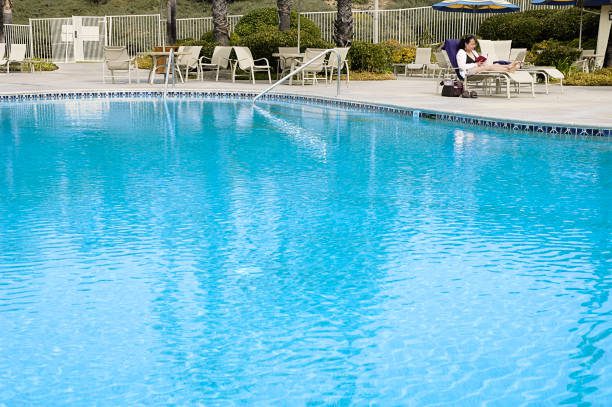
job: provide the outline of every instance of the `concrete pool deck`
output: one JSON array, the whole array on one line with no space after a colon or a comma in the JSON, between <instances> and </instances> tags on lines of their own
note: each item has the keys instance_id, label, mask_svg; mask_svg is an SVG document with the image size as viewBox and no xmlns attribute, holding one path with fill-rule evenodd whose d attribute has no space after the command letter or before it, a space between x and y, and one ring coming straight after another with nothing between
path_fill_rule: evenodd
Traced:
<instances>
[{"instance_id":1,"label":"concrete pool deck","mask_svg":"<svg viewBox=\"0 0 612 407\"><path fill-rule=\"evenodd\" d=\"M564 87L564 94L558 85L550 85L550 93L546 95L543 85L537 85L535 99L527 92L516 94L509 100L503 95L483 96L476 99L446 98L435 92L435 80L431 78L403 78L398 80L382 81L352 81L349 86L342 82L340 98L347 100L400 106L424 110L429 110L507 120L526 121L564 125L612 128L612 87ZM60 64L60 69L53 72L22 73L0 74L0 94L11 94L29 92L90 91L163 90L161 74L157 76L157 84L152 85L145 83L146 71L140 71L140 83L127 84L127 80L119 79L117 84L101 83L101 65L96 63ZM175 90L220 91L241 91L258 92L270 85L265 81L259 81L256 85L243 81L232 82L226 79L217 82L207 79L203 81L191 80L184 84L176 83ZM335 97L336 86L322 83L316 86L282 85L273 91L291 94L328 97Z\"/></svg>"}]
</instances>

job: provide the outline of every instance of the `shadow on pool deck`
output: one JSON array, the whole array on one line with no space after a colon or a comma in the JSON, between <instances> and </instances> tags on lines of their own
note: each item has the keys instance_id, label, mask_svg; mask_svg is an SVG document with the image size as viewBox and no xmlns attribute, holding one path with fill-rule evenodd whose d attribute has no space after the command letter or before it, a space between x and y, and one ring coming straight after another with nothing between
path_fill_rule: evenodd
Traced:
<instances>
[{"instance_id":1,"label":"shadow on pool deck","mask_svg":"<svg viewBox=\"0 0 612 407\"><path fill-rule=\"evenodd\" d=\"M352 82L348 87L342 82L341 98L351 100L387 104L504 119L587 126L612 127L612 87L565 87L565 92L561 93L559 85L551 85L549 96L545 94L543 85L537 85L535 99L528 93L514 94L510 101L502 95L481 97L477 99L445 98L436 93L436 80L431 78L410 78L401 80ZM162 76L157 77L157 84L153 85L146 83L146 71L140 71L140 83L127 84L127 80L123 79L114 84L103 84L101 78L101 65L96 63L83 63L79 64L61 64L60 69L54 72L21 73L1 74L0 93L84 90L111 90L162 89ZM227 79L217 82L208 79L203 82L191 80L184 84L176 84L176 90L228 90L261 91L270 85L263 80L254 85L245 81L239 81L234 84ZM336 87L322 82L318 86L282 85L274 90L287 93L334 97Z\"/></svg>"}]
</instances>

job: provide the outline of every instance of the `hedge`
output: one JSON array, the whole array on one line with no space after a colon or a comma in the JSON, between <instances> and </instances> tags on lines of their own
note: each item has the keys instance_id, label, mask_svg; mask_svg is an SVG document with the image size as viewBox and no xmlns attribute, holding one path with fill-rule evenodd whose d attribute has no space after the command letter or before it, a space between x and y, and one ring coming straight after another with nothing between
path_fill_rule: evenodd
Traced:
<instances>
[{"instance_id":1,"label":"hedge","mask_svg":"<svg viewBox=\"0 0 612 407\"><path fill-rule=\"evenodd\" d=\"M531 48L536 43L550 39L562 41L571 41L579 37L580 15L580 10L576 8L570 8L561 10L531 10L523 12L506 14L493 16L483 21L478 32L478 37L493 40L513 40L513 47L520 48ZM588 13L583 13L583 39L596 38L598 27L598 16Z\"/></svg>"}]
</instances>

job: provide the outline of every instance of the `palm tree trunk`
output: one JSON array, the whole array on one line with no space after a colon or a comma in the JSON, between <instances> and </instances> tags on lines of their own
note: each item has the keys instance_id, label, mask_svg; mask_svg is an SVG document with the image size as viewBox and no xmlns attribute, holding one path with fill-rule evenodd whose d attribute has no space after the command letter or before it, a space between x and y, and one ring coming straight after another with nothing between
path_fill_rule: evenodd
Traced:
<instances>
[{"instance_id":1,"label":"palm tree trunk","mask_svg":"<svg viewBox=\"0 0 612 407\"><path fill-rule=\"evenodd\" d=\"M289 31L290 27L291 0L277 0L277 4L279 19L279 30L284 32Z\"/></svg>"},{"instance_id":2,"label":"palm tree trunk","mask_svg":"<svg viewBox=\"0 0 612 407\"><path fill-rule=\"evenodd\" d=\"M1 0L2 8L2 17L0 20L0 42L5 42L5 24L12 24L13 15L12 10L12 0Z\"/></svg>"},{"instance_id":3,"label":"palm tree trunk","mask_svg":"<svg viewBox=\"0 0 612 407\"><path fill-rule=\"evenodd\" d=\"M227 0L212 0L212 8L213 30L213 35L215 42L221 45L229 45L230 40L229 37L229 24L227 19L228 9L228 5Z\"/></svg>"},{"instance_id":4,"label":"palm tree trunk","mask_svg":"<svg viewBox=\"0 0 612 407\"><path fill-rule=\"evenodd\" d=\"M176 43L177 38L176 15L176 0L167 0L167 36L169 44L172 45Z\"/></svg>"},{"instance_id":5,"label":"palm tree trunk","mask_svg":"<svg viewBox=\"0 0 612 407\"><path fill-rule=\"evenodd\" d=\"M353 34L352 0L337 0L337 17L334 26L334 41L338 47L348 47L352 44Z\"/></svg>"}]
</instances>

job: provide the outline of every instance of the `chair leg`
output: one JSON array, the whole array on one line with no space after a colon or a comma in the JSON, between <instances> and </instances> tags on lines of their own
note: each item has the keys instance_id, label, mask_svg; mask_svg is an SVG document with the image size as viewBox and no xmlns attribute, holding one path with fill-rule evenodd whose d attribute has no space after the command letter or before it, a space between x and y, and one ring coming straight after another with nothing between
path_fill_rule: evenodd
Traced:
<instances>
[{"instance_id":1,"label":"chair leg","mask_svg":"<svg viewBox=\"0 0 612 407\"><path fill-rule=\"evenodd\" d=\"M218 67L216 71L216 82L218 82L219 78L219 74L220 68Z\"/></svg>"},{"instance_id":2,"label":"chair leg","mask_svg":"<svg viewBox=\"0 0 612 407\"><path fill-rule=\"evenodd\" d=\"M350 75L349 66L347 62L345 62L345 67L347 75L346 79L347 85L348 86L350 82Z\"/></svg>"},{"instance_id":3,"label":"chair leg","mask_svg":"<svg viewBox=\"0 0 612 407\"><path fill-rule=\"evenodd\" d=\"M269 82L270 84L272 83L271 78L271 72L269 67L267 71L268 73Z\"/></svg>"},{"instance_id":4,"label":"chair leg","mask_svg":"<svg viewBox=\"0 0 612 407\"><path fill-rule=\"evenodd\" d=\"M252 84L253 84L257 83L255 81L255 72L252 68L251 71Z\"/></svg>"}]
</instances>

